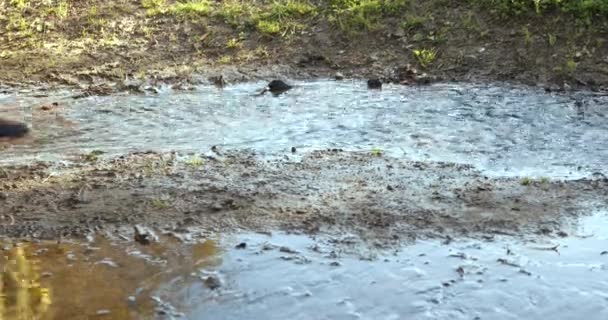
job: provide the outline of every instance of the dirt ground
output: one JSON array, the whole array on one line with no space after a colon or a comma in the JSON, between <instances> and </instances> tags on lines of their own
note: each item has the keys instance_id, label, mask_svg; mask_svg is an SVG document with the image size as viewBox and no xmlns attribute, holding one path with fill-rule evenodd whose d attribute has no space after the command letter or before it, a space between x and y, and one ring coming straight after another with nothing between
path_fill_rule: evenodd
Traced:
<instances>
[{"instance_id":1,"label":"dirt ground","mask_svg":"<svg viewBox=\"0 0 608 320\"><path fill-rule=\"evenodd\" d=\"M10 1L0 2L0 28L8 31L0 36L0 83L13 86L62 84L87 89L90 94L108 94L114 91L135 90L162 82L179 85L204 82L235 82L255 79L332 77L363 78L377 77L389 82L411 84L442 80L465 81L509 81L558 89L579 87L603 90L608 84L608 44L605 40L607 20L599 16L588 25L565 13L550 11L540 15L533 12L519 16L505 17L474 2L449 0L412 1L396 12L366 17L362 23L374 25L342 27L348 17L338 15L328 0L306 2L314 9L273 15L276 10L292 10L281 2L257 1L212 1L210 12L193 15L170 14L151 6L155 3L173 4L173 1L58 1L56 6L46 6L43 1L30 0L22 8ZM434 50L437 54L431 59L419 59L416 50ZM277 32L261 29L259 21L277 23Z\"/></svg>"},{"instance_id":2,"label":"dirt ground","mask_svg":"<svg viewBox=\"0 0 608 320\"><path fill-rule=\"evenodd\" d=\"M504 81L543 86L551 90L574 88L605 90L608 86L608 44L605 40L607 20L600 17L586 25L566 13L554 12L507 17L467 1L446 0L412 1L398 11L364 18L374 26L339 28L345 20L325 1L311 1L312 11L285 7L295 1L211 1L209 12L192 15L171 14L157 3L175 6L175 1L24 1L0 1L0 40L0 92L10 87L34 86L48 91L59 85L82 89L86 95L107 95L118 91L151 92L160 84L168 83L179 89L195 83L223 83L276 78L310 79L319 77L372 78L409 85L441 81ZM212 231L245 229L263 231L277 228L307 232L350 232L386 243L423 236L518 234L530 232L559 235L563 222L606 204L608 183L604 180L552 181L526 181L488 178L471 168L442 163L417 163L375 155L320 151L307 154L286 154L284 159L268 161L246 151L232 151L188 163L169 155L134 154L111 160L87 159L58 171L49 164L0 168L0 235L51 239L64 236L83 236L92 231L111 232L141 224L181 233L194 225ZM423 50L437 53L424 59L415 53ZM278 33L267 28L277 22Z\"/></svg>"},{"instance_id":3,"label":"dirt ground","mask_svg":"<svg viewBox=\"0 0 608 320\"><path fill-rule=\"evenodd\" d=\"M533 233L564 237L562 229L576 217L608 204L608 183L607 179L564 181L536 181L489 178L469 167L445 163L422 163L395 159L380 155L335 151L318 151L305 154L285 154L283 158L263 158L250 152L216 151L209 154L184 158L171 154L137 153L113 159L83 159L79 164L59 170L43 164L21 167L3 168L0 184L0 235L52 239L63 237L81 237L91 232L113 233L131 230L138 224L177 234L186 234L197 228L212 232L232 231L241 229L264 232L280 229L307 233L356 234L363 239L385 244L412 240L419 237L445 237L454 236L491 237L496 234L520 235Z\"/></svg>"}]
</instances>

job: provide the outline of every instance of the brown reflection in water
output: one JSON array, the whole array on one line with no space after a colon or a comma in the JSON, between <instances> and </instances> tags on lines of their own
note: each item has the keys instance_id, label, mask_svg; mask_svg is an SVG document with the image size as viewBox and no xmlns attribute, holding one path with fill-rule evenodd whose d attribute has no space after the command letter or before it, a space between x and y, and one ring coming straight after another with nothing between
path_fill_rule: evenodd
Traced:
<instances>
[{"instance_id":1,"label":"brown reflection in water","mask_svg":"<svg viewBox=\"0 0 608 320\"><path fill-rule=\"evenodd\" d=\"M177 276L186 276L195 269L219 262L217 245L214 241L208 240L202 243L188 246L172 241L166 241L148 246L142 246L132 243L125 246L114 245L105 239L101 239L91 246L65 243L22 243L0 252L0 320L51 319L88 319L92 317L112 319L145 319L153 317L155 305L149 297L151 292L162 284ZM128 296L136 296L136 303L129 303Z\"/></svg>"}]
</instances>

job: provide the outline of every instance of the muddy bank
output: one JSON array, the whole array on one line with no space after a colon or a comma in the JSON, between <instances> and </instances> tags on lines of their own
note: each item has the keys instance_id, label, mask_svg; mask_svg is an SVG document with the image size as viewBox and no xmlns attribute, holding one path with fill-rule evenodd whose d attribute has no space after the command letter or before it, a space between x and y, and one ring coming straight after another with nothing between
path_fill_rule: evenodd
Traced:
<instances>
[{"instance_id":1,"label":"muddy bank","mask_svg":"<svg viewBox=\"0 0 608 320\"><path fill-rule=\"evenodd\" d=\"M84 88L91 94L108 94L114 91L139 91L165 82L186 88L190 83L216 83L245 81L278 77L302 78L331 77L361 78L378 77L387 82L415 84L441 80L470 81L505 81L546 86L553 89L582 87L600 90L608 85L608 45L603 39L606 30L606 16L596 14L584 21L578 16L549 8L538 15L531 6L517 15L508 15L474 1L376 1L368 8L337 5L341 1L239 1L201 2L199 6L181 6L171 1L132 1L118 3L61 1L50 5L41 1L6 2L1 5L5 15L0 15L0 27L8 31L0 39L0 82L18 87L26 84L65 85Z\"/></svg>"},{"instance_id":2,"label":"muddy bank","mask_svg":"<svg viewBox=\"0 0 608 320\"><path fill-rule=\"evenodd\" d=\"M507 178L501 179L489 178L469 167L447 163L422 163L390 158L379 154L320 151L304 154L290 153L274 158L260 157L251 152L233 152L216 150L206 155L182 156L171 154L138 153L106 160L89 157L67 166L38 164L26 167L4 167L0 184L0 234L15 237L53 238L62 237L80 237L92 232L123 233L130 237L136 223L179 234L197 230L203 233L243 229L263 232L278 229L310 233L354 233L364 239L386 244L430 236L446 237L451 235L488 236L495 234L518 235L531 232L552 235L562 235L561 228L579 215L593 212L607 204L608 183L605 179L556 181Z\"/></svg>"}]
</instances>

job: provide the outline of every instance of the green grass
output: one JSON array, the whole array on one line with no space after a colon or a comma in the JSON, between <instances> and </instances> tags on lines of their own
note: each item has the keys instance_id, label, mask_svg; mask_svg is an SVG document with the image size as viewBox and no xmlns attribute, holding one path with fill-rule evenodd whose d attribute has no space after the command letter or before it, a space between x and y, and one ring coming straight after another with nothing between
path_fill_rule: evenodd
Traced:
<instances>
[{"instance_id":1,"label":"green grass","mask_svg":"<svg viewBox=\"0 0 608 320\"><path fill-rule=\"evenodd\" d=\"M470 2L481 5L504 16L522 15L531 14L542 15L548 12L555 11L559 11L571 14L578 19L587 22L589 25L594 17L608 17L608 1L604 0L469 0Z\"/></svg>"},{"instance_id":2,"label":"green grass","mask_svg":"<svg viewBox=\"0 0 608 320\"><path fill-rule=\"evenodd\" d=\"M548 34L548 42L551 47L555 46L555 45L557 42L557 36L554 34Z\"/></svg>"},{"instance_id":3,"label":"green grass","mask_svg":"<svg viewBox=\"0 0 608 320\"><path fill-rule=\"evenodd\" d=\"M426 68L432 64L435 60L437 56L437 50L433 48L429 49L418 49L413 51L415 56L419 63L422 67Z\"/></svg>"},{"instance_id":4,"label":"green grass","mask_svg":"<svg viewBox=\"0 0 608 320\"><path fill-rule=\"evenodd\" d=\"M572 74L576 71L577 65L578 64L574 61L575 60L571 58L567 60L566 65L566 69L567 73Z\"/></svg>"},{"instance_id":5,"label":"green grass","mask_svg":"<svg viewBox=\"0 0 608 320\"><path fill-rule=\"evenodd\" d=\"M376 29L379 25L383 17L403 13L409 2L408 0L329 0L331 9L330 20L336 23L341 30L346 31L362 31Z\"/></svg>"},{"instance_id":6,"label":"green grass","mask_svg":"<svg viewBox=\"0 0 608 320\"><path fill-rule=\"evenodd\" d=\"M155 208L160 210L170 208L171 206L169 202L169 201L159 198L153 198L152 200L151 198L150 204Z\"/></svg>"},{"instance_id":7,"label":"green grass","mask_svg":"<svg viewBox=\"0 0 608 320\"><path fill-rule=\"evenodd\" d=\"M197 155L193 155L193 156L189 158L186 162L187 165L193 167L193 168L197 168L203 165L204 164L204 160L201 157Z\"/></svg>"},{"instance_id":8,"label":"green grass","mask_svg":"<svg viewBox=\"0 0 608 320\"><path fill-rule=\"evenodd\" d=\"M207 15L211 12L212 6L211 8L211 3L207 0L186 0L188 1L178 2L169 8L170 12L178 16L186 16L190 17L203 16Z\"/></svg>"},{"instance_id":9,"label":"green grass","mask_svg":"<svg viewBox=\"0 0 608 320\"><path fill-rule=\"evenodd\" d=\"M253 14L252 19L256 28L260 33L270 35L286 34L289 31L294 31L303 29L304 25L297 22L317 15L317 8L308 2L301 0L275 0L266 8L257 11Z\"/></svg>"},{"instance_id":10,"label":"green grass","mask_svg":"<svg viewBox=\"0 0 608 320\"><path fill-rule=\"evenodd\" d=\"M423 27L427 19L424 17L411 14L406 14L405 19L405 20L402 24L403 28L407 30L415 30L420 28Z\"/></svg>"},{"instance_id":11,"label":"green grass","mask_svg":"<svg viewBox=\"0 0 608 320\"><path fill-rule=\"evenodd\" d=\"M146 9L146 14L149 16L153 16L165 13L166 11L166 0L141 0L141 6Z\"/></svg>"},{"instance_id":12,"label":"green grass","mask_svg":"<svg viewBox=\"0 0 608 320\"><path fill-rule=\"evenodd\" d=\"M379 157L383 155L383 153L382 149L378 148L373 148L370 153L371 155L375 157Z\"/></svg>"},{"instance_id":13,"label":"green grass","mask_svg":"<svg viewBox=\"0 0 608 320\"><path fill-rule=\"evenodd\" d=\"M242 47L242 44L239 39L233 38L232 38L228 40L226 44L226 47L230 49L234 49Z\"/></svg>"},{"instance_id":14,"label":"green grass","mask_svg":"<svg viewBox=\"0 0 608 320\"><path fill-rule=\"evenodd\" d=\"M223 18L226 22L230 24L234 27L241 25L248 21L251 17L252 10L254 10L253 6L245 4L238 0L229 0L227 1L222 1L218 8L215 11L215 15Z\"/></svg>"}]
</instances>

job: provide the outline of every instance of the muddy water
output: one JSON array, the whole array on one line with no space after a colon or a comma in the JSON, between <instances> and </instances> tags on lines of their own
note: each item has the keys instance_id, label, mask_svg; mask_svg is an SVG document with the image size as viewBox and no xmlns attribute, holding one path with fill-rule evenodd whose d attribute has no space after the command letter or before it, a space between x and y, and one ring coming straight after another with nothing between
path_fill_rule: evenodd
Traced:
<instances>
[{"instance_id":1,"label":"muddy water","mask_svg":"<svg viewBox=\"0 0 608 320\"><path fill-rule=\"evenodd\" d=\"M139 247L132 244L116 244L102 238L94 243L12 243L8 241L1 242L4 248L0 256L0 319L89 319L93 317L105 317L115 319L131 319L154 318L159 311L157 303L151 299L151 295L160 283L170 283L177 277L187 275L189 271L219 263L219 249L214 241L207 241L187 246L178 246L168 240L163 245L155 244L149 247Z\"/></svg>"},{"instance_id":2,"label":"muddy water","mask_svg":"<svg viewBox=\"0 0 608 320\"><path fill-rule=\"evenodd\" d=\"M356 245L357 240L349 236L312 239L304 236L280 234L271 235L249 234L228 235L194 244L184 245L163 237L161 242L150 246L100 239L88 244L56 244L48 243L5 245L0 262L0 319L363 319L606 319L608 315L608 239L603 231L608 227L608 214L586 218L579 226L569 230L570 236L559 239L541 239L527 242L496 238L484 240L424 241L392 251L381 251ZM235 248L238 243L246 243L245 248ZM208 278L213 278L216 285L210 285Z\"/></svg>"},{"instance_id":3,"label":"muddy water","mask_svg":"<svg viewBox=\"0 0 608 320\"><path fill-rule=\"evenodd\" d=\"M385 86L382 91L368 91L362 82L317 81L296 83L296 88L276 98L269 95L258 97L251 96L265 83L250 83L231 86L222 90L212 87L200 87L195 90L177 93L165 88L159 95L92 97L74 100L67 91L45 99L28 98L25 94L0 95L0 105L18 107L34 124L38 145L20 145L4 151L3 160L20 161L25 157L54 158L64 154L100 150L116 154L134 150L156 150L201 151L215 145L231 148L252 148L261 153L284 152L294 146L304 150L308 148L341 148L349 150L368 150L375 148L417 160L435 160L468 163L497 175L574 176L606 171L608 146L603 140L608 134L608 97L590 93L578 93L574 96L549 94L537 89L485 85L441 84L425 87ZM57 101L65 107L60 113L62 118L37 116L30 107Z\"/></svg>"},{"instance_id":4,"label":"muddy water","mask_svg":"<svg viewBox=\"0 0 608 320\"><path fill-rule=\"evenodd\" d=\"M181 244L167 238L151 246L116 240L97 239L91 243L27 243L15 245L9 240L1 241L0 270L0 319L160 319L173 318L196 319L540 319L608 318L608 238L608 216L599 214L586 219L565 238L554 239L540 238L535 242L496 237L486 241L457 239L448 243L420 241L392 252L378 251L358 244L356 237L318 238L278 234L271 236L252 234L222 235L201 244ZM229 148L252 148L262 154L282 154L294 146L300 150L324 148L363 150L379 148L394 155L415 159L468 163L494 175L575 176L607 171L608 144L603 141L608 134L606 97L580 93L576 97L553 95L527 88L440 84L422 88L387 86L381 91L368 91L363 83L322 81L297 83L295 89L279 97L251 95L264 84L243 84L220 89L201 87L191 92L162 91L159 95L95 97L73 100L70 92L58 92L47 98L32 98L25 93L0 95L0 116L20 117L33 124L34 139L2 150L1 162L17 162L35 159L63 159L71 154L100 150L114 155L136 150L207 151L213 144ZM62 107L56 112L40 112L38 106L58 101ZM245 249L233 248L240 242L248 243Z\"/></svg>"}]
</instances>

